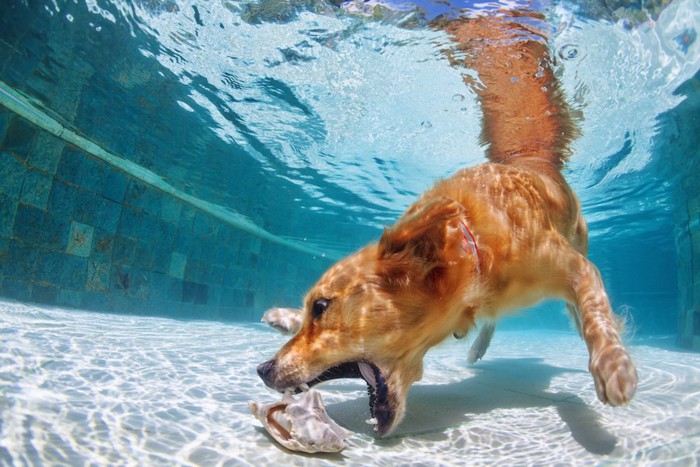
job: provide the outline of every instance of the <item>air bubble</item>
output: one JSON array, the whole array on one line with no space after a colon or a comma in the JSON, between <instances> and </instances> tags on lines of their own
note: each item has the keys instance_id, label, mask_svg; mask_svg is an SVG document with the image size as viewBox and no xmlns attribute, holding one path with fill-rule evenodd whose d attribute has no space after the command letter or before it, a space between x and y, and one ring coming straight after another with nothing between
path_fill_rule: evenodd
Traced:
<instances>
[{"instance_id":1,"label":"air bubble","mask_svg":"<svg viewBox=\"0 0 700 467\"><path fill-rule=\"evenodd\" d=\"M581 54L577 45L571 44L566 44L559 48L558 52L558 56L563 60L567 60L568 61L582 58Z\"/></svg>"}]
</instances>

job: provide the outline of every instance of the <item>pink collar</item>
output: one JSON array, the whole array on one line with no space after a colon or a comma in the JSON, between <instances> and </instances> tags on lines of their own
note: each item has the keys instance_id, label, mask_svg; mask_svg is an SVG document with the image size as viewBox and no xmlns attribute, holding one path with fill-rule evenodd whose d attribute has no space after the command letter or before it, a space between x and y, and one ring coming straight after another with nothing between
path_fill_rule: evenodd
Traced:
<instances>
[{"instance_id":1,"label":"pink collar","mask_svg":"<svg viewBox=\"0 0 700 467\"><path fill-rule=\"evenodd\" d=\"M460 224L460 228L464 236L462 240L462 246L465 251L471 251L476 259L476 269L478 274L481 275L481 267L480 269L481 260L477 244L474 236L470 230L467 226L465 221L461 219Z\"/></svg>"}]
</instances>

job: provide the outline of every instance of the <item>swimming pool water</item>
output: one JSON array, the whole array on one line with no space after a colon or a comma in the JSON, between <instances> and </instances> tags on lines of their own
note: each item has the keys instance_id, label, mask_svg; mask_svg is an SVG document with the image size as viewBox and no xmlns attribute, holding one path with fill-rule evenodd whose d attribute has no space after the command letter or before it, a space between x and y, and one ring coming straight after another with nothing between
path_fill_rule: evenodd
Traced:
<instances>
[{"instance_id":1,"label":"swimming pool water","mask_svg":"<svg viewBox=\"0 0 700 467\"><path fill-rule=\"evenodd\" d=\"M694 465L700 452L700 355L673 349L673 338L661 336L632 340L630 348L641 378L637 397L629 407L611 408L598 403L587 367L586 345L572 332L498 331L485 359L470 367L466 363L467 342L452 340L428 352L423 380L410 390L407 416L394 435L377 441L369 427L366 387L355 380L330 383L321 390L330 417L353 432L346 449L337 455L302 455L284 450L275 444L249 412L247 400L271 403L280 397L263 389L254 367L278 348L286 339L260 324L227 324L46 309L5 302L0 303L0 333L2 340L0 383L0 460L11 465L487 465L563 465L618 464L653 465Z\"/></svg>"},{"instance_id":2,"label":"swimming pool water","mask_svg":"<svg viewBox=\"0 0 700 467\"><path fill-rule=\"evenodd\" d=\"M700 106L700 2L531 1L544 14L556 74L582 129L564 173L579 196L591 233L590 256L600 269L614 308L627 319L628 338L641 378L637 399L628 407L613 410L596 402L584 345L573 332L560 302L548 302L503 321L485 361L468 367L465 342L448 342L429 353L424 380L411 391L408 417L394 438L375 440L367 426L367 390L355 381L339 381L321 389L332 418L356 433L349 448L340 456L299 456L277 448L248 413L246 400L274 401L255 373L255 366L270 357L285 339L257 324L266 307L298 306L305 291L334 260L373 240L434 180L484 160L478 102L462 80L466 70L451 66L445 55L454 45L428 22L438 14L459 15L462 8L505 6L524 2L376 2L232 0L9 0L0 3L0 298L0 361L0 464L236 465L278 463L311 464L517 464L660 463L690 465L697 461L700 423L698 356L681 348L700 350L700 128L697 117Z\"/></svg>"}]
</instances>

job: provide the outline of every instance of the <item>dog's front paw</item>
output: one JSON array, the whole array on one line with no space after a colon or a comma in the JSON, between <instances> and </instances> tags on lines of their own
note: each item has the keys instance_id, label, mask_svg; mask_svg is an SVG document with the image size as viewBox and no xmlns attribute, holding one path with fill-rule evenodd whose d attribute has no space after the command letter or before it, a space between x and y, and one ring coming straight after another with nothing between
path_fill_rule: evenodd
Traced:
<instances>
[{"instance_id":1,"label":"dog's front paw","mask_svg":"<svg viewBox=\"0 0 700 467\"><path fill-rule=\"evenodd\" d=\"M608 346L592 355L590 362L590 371L593 376L598 397L602 402L614 406L624 405L630 401L635 393L638 379L635 366L631 358L623 346L618 344Z\"/></svg>"}]
</instances>

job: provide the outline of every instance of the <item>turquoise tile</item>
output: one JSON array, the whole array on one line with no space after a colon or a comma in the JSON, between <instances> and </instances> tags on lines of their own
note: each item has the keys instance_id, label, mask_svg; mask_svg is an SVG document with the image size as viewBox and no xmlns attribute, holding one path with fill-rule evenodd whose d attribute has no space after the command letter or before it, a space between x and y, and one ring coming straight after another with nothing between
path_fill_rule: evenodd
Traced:
<instances>
[{"instance_id":1,"label":"turquoise tile","mask_svg":"<svg viewBox=\"0 0 700 467\"><path fill-rule=\"evenodd\" d=\"M117 229L118 234L135 238L141 238L141 226L143 217L143 213L127 206L122 206L121 211L120 220Z\"/></svg>"},{"instance_id":2,"label":"turquoise tile","mask_svg":"<svg viewBox=\"0 0 700 467\"><path fill-rule=\"evenodd\" d=\"M0 238L11 238L14 228L14 222L18 201L1 193L0 194Z\"/></svg>"},{"instance_id":3,"label":"turquoise tile","mask_svg":"<svg viewBox=\"0 0 700 467\"><path fill-rule=\"evenodd\" d=\"M47 251L39 253L35 274L35 282L46 283L54 285L62 285L62 280L63 260L66 255L63 253Z\"/></svg>"},{"instance_id":4,"label":"turquoise tile","mask_svg":"<svg viewBox=\"0 0 700 467\"><path fill-rule=\"evenodd\" d=\"M2 290L3 296L20 301L29 301L31 296L31 283L25 281L5 278L2 285Z\"/></svg>"},{"instance_id":5,"label":"turquoise tile","mask_svg":"<svg viewBox=\"0 0 700 467\"><path fill-rule=\"evenodd\" d=\"M4 108L0 108L0 147L2 147L4 143L4 140L9 122L10 116L10 112Z\"/></svg>"},{"instance_id":6,"label":"turquoise tile","mask_svg":"<svg viewBox=\"0 0 700 467\"><path fill-rule=\"evenodd\" d=\"M16 211L14 227L14 238L22 241L35 247L42 243L43 230L42 228L45 211L27 204L19 203Z\"/></svg>"},{"instance_id":7,"label":"turquoise tile","mask_svg":"<svg viewBox=\"0 0 700 467\"><path fill-rule=\"evenodd\" d=\"M129 265L133 264L137 241L132 238L126 236L118 235L114 237L113 255L112 253L113 263L120 265Z\"/></svg>"},{"instance_id":8,"label":"turquoise tile","mask_svg":"<svg viewBox=\"0 0 700 467\"><path fill-rule=\"evenodd\" d=\"M49 196L50 195L53 177L37 170L28 170L25 174L20 197L21 201L43 209L47 207Z\"/></svg>"},{"instance_id":9,"label":"turquoise tile","mask_svg":"<svg viewBox=\"0 0 700 467\"><path fill-rule=\"evenodd\" d=\"M4 271L5 276L27 281L31 279L33 275L35 267L37 255L37 251L35 248L17 240L11 240L9 245L8 258Z\"/></svg>"},{"instance_id":10,"label":"turquoise tile","mask_svg":"<svg viewBox=\"0 0 700 467\"><path fill-rule=\"evenodd\" d=\"M38 134L35 144L28 159L29 164L52 175L56 174L58 164L60 160L64 145L62 141L43 131Z\"/></svg>"},{"instance_id":11,"label":"turquoise tile","mask_svg":"<svg viewBox=\"0 0 700 467\"><path fill-rule=\"evenodd\" d=\"M60 279L60 286L74 290L84 290L85 286L87 270L87 262L86 258L69 255L64 256Z\"/></svg>"},{"instance_id":12,"label":"turquoise tile","mask_svg":"<svg viewBox=\"0 0 700 467\"><path fill-rule=\"evenodd\" d=\"M82 292L66 289L59 289L57 300L57 305L78 308L81 306Z\"/></svg>"},{"instance_id":13,"label":"turquoise tile","mask_svg":"<svg viewBox=\"0 0 700 467\"><path fill-rule=\"evenodd\" d=\"M96 259L107 259L111 260L114 244L114 237L109 233L101 229L97 228L94 230L93 245L91 256Z\"/></svg>"},{"instance_id":14,"label":"turquoise tile","mask_svg":"<svg viewBox=\"0 0 700 467\"><path fill-rule=\"evenodd\" d=\"M91 251L94 232L94 228L92 226L73 221L70 228L68 243L66 250L70 255L85 257L89 256Z\"/></svg>"},{"instance_id":15,"label":"turquoise tile","mask_svg":"<svg viewBox=\"0 0 700 467\"><path fill-rule=\"evenodd\" d=\"M4 140L4 150L13 154L22 159L26 159L29 155L38 131L36 127L17 115L15 115L10 121Z\"/></svg>"},{"instance_id":16,"label":"turquoise tile","mask_svg":"<svg viewBox=\"0 0 700 467\"><path fill-rule=\"evenodd\" d=\"M62 216L50 212L46 212L43 223L41 241L42 247L51 251L56 251L65 252L68 244L68 240L70 232L70 222Z\"/></svg>"},{"instance_id":17,"label":"turquoise tile","mask_svg":"<svg viewBox=\"0 0 700 467\"><path fill-rule=\"evenodd\" d=\"M100 291L105 292L109 290L109 278L111 267L110 261L105 260L93 259L91 258L88 262L87 278L86 279L85 289L89 291Z\"/></svg>"},{"instance_id":18,"label":"turquoise tile","mask_svg":"<svg viewBox=\"0 0 700 467\"><path fill-rule=\"evenodd\" d=\"M74 218L74 208L76 193L76 189L73 187L57 180L56 179L52 185L50 196L49 194L48 210L53 213L69 219Z\"/></svg>"},{"instance_id":19,"label":"turquoise tile","mask_svg":"<svg viewBox=\"0 0 700 467\"><path fill-rule=\"evenodd\" d=\"M121 204L115 202L105 198L98 197L96 209L94 215L93 223L95 227L100 228L112 234L116 232L118 226L121 213Z\"/></svg>"},{"instance_id":20,"label":"turquoise tile","mask_svg":"<svg viewBox=\"0 0 700 467\"><path fill-rule=\"evenodd\" d=\"M40 284L36 283L32 285L30 297L33 302L49 305L55 305L57 301L58 293L59 289L50 285Z\"/></svg>"},{"instance_id":21,"label":"turquoise tile","mask_svg":"<svg viewBox=\"0 0 700 467\"><path fill-rule=\"evenodd\" d=\"M85 158L82 152L76 150L71 147L66 147L62 153L57 167L56 176L60 179L76 185L81 185L81 181L84 168L83 162Z\"/></svg>"},{"instance_id":22,"label":"turquoise tile","mask_svg":"<svg viewBox=\"0 0 700 467\"><path fill-rule=\"evenodd\" d=\"M22 185L26 169L24 165L12 155L8 152L4 151L0 153L0 177L0 193L5 194L5 195L14 199L19 199L21 193Z\"/></svg>"}]
</instances>

